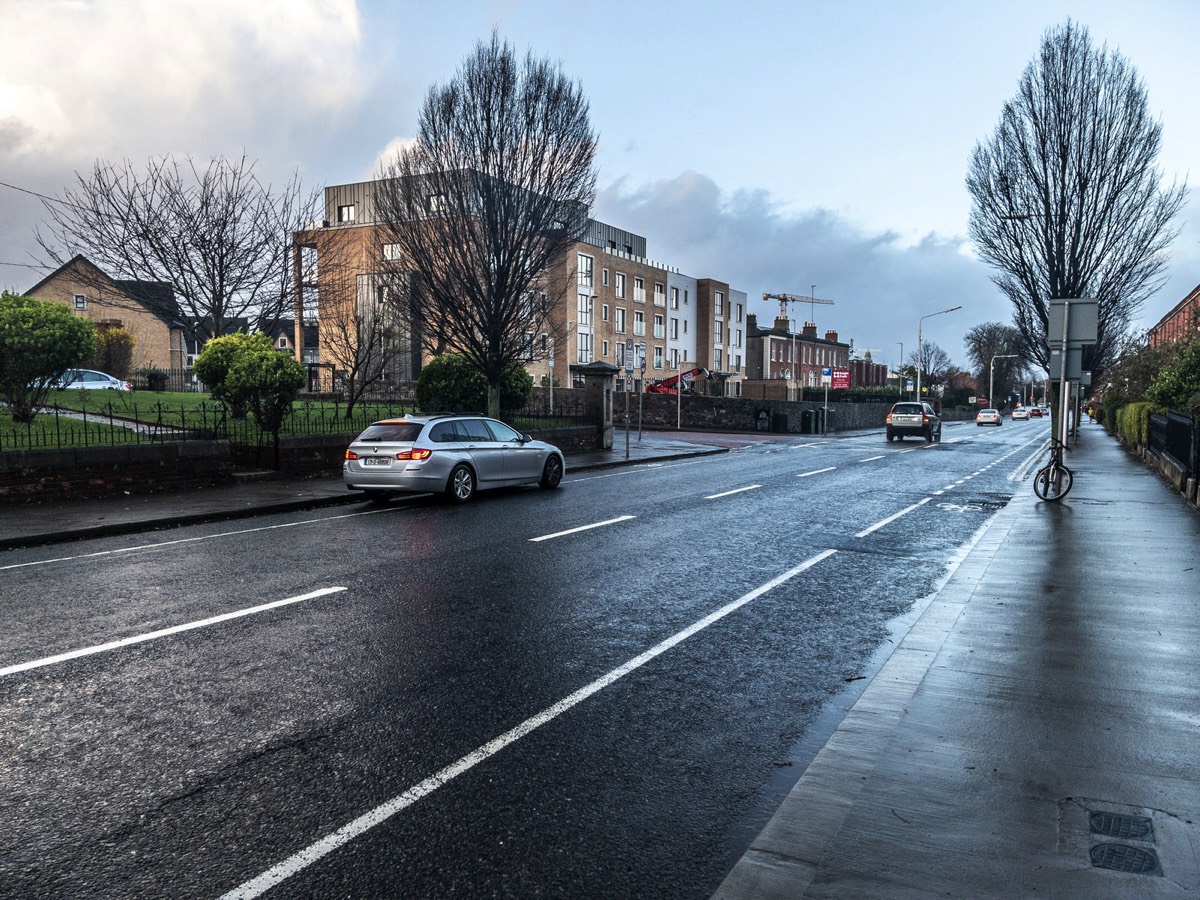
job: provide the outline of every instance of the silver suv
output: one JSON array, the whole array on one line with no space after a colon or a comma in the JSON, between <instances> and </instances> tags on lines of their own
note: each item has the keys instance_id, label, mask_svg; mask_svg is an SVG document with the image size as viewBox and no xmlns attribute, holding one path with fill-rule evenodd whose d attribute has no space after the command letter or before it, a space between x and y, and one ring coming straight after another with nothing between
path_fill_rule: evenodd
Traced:
<instances>
[{"instance_id":1,"label":"silver suv","mask_svg":"<svg viewBox=\"0 0 1200 900\"><path fill-rule=\"evenodd\" d=\"M887 441L892 441L897 438L902 439L906 436L924 437L927 442L941 441L942 424L940 418L930 403L922 401L894 403L885 420Z\"/></svg>"},{"instance_id":2,"label":"silver suv","mask_svg":"<svg viewBox=\"0 0 1200 900\"><path fill-rule=\"evenodd\" d=\"M368 500L382 501L399 492L444 493L448 499L463 504L472 498L477 490L535 483L546 489L558 488L565 472L565 459L557 447L530 437L497 420L480 416L453 415L449 416L411 416L374 422L355 439L345 453L343 477L348 489L363 491Z\"/></svg>"}]
</instances>

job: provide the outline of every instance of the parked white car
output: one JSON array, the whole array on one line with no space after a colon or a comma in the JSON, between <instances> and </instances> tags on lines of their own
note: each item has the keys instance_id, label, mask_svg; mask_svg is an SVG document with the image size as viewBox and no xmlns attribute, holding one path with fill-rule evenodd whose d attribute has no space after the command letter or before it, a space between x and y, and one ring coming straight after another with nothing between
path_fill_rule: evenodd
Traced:
<instances>
[{"instance_id":1,"label":"parked white car","mask_svg":"<svg viewBox=\"0 0 1200 900\"><path fill-rule=\"evenodd\" d=\"M125 391L132 391L132 385L126 381L96 370L78 369L69 369L60 377L56 386L61 389L105 389Z\"/></svg>"}]
</instances>

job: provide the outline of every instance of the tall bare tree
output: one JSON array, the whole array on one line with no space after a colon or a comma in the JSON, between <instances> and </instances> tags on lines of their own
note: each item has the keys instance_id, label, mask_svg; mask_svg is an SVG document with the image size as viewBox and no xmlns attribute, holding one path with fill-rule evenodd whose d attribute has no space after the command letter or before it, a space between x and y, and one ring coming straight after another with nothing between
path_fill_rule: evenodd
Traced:
<instances>
[{"instance_id":1,"label":"tall bare tree","mask_svg":"<svg viewBox=\"0 0 1200 900\"><path fill-rule=\"evenodd\" d=\"M1096 375L1111 362L1136 310L1163 284L1167 250L1178 231L1169 226L1184 200L1187 187L1178 183L1166 188L1155 164L1161 145L1161 126L1149 113L1146 90L1135 69L1117 52L1093 46L1087 30L1069 21L1045 32L1039 56L1023 72L1016 95L1005 106L993 137L975 146L965 184L973 200L969 230L982 258L996 269L993 280L1014 306L1014 321L1029 359L1048 369L1047 324L1050 299L1095 298L1098 302L1099 336L1092 368Z\"/></svg>"},{"instance_id":2,"label":"tall bare tree","mask_svg":"<svg viewBox=\"0 0 1200 900\"><path fill-rule=\"evenodd\" d=\"M984 386L999 385L1001 394L1007 394L1009 386L1021 382L1029 367L1020 333L1015 327L994 322L987 322L973 327L965 334L964 341L968 357L973 365L976 382L982 391ZM996 405L995 397L989 397L989 403Z\"/></svg>"},{"instance_id":3,"label":"tall bare tree","mask_svg":"<svg viewBox=\"0 0 1200 900\"><path fill-rule=\"evenodd\" d=\"M920 366L922 388L930 388L945 384L953 367L950 355L934 342L923 341L923 345L909 355L909 364L915 372L917 366Z\"/></svg>"},{"instance_id":4,"label":"tall bare tree","mask_svg":"<svg viewBox=\"0 0 1200 900\"><path fill-rule=\"evenodd\" d=\"M304 193L297 175L278 191L259 181L245 155L238 159L213 158L204 168L189 158L182 163L170 156L150 160L144 171L129 163L96 162L90 176L76 173L77 185L57 200L44 202L50 223L36 234L39 244L57 265L81 253L111 278L170 283L174 288L188 332L199 342L224 332L229 321L245 318L257 329L267 331L292 310L291 235L317 217L319 193Z\"/></svg>"},{"instance_id":5,"label":"tall bare tree","mask_svg":"<svg viewBox=\"0 0 1200 900\"><path fill-rule=\"evenodd\" d=\"M417 138L381 170L373 196L375 212L394 251L395 269L411 280L404 311L410 333L419 334L429 353L458 352L487 377L489 413L498 415L501 377L510 362L525 362L540 351L534 336L554 329L551 316L577 283L569 251L586 233L596 180L594 162L597 140L589 121L589 108L580 87L566 78L556 65L528 54L520 64L512 47L493 33L489 43L479 43L449 84L432 86L420 111Z\"/></svg>"}]
</instances>

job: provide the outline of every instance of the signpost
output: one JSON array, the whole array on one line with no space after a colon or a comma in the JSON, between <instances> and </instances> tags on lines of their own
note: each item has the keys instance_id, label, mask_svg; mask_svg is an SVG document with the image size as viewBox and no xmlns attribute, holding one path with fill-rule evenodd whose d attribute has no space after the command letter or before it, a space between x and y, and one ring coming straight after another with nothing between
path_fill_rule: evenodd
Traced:
<instances>
[{"instance_id":1,"label":"signpost","mask_svg":"<svg viewBox=\"0 0 1200 900\"><path fill-rule=\"evenodd\" d=\"M646 363L646 348L644 343L640 343L639 349L640 387L638 393L638 414L639 418L638 437L639 444L642 438L643 396L645 385Z\"/></svg>"},{"instance_id":2,"label":"signpost","mask_svg":"<svg viewBox=\"0 0 1200 900\"><path fill-rule=\"evenodd\" d=\"M554 344L552 340L549 347L548 363L549 373L549 411L551 416L553 416L554 404L554 395L553 391L554 385Z\"/></svg>"},{"instance_id":3,"label":"signpost","mask_svg":"<svg viewBox=\"0 0 1200 900\"><path fill-rule=\"evenodd\" d=\"M1068 434L1068 417L1067 412L1073 385L1091 384L1091 373L1083 369L1085 348L1096 343L1098 336L1098 300L1088 298L1050 299L1048 327L1048 341L1050 352L1050 378L1060 380L1060 421L1058 431L1061 441L1066 445Z\"/></svg>"}]
</instances>

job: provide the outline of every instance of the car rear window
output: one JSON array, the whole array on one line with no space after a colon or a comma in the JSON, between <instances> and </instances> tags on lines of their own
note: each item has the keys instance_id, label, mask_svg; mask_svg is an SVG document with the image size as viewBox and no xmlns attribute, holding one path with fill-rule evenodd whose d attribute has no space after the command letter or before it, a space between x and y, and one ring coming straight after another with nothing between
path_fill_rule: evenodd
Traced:
<instances>
[{"instance_id":1,"label":"car rear window","mask_svg":"<svg viewBox=\"0 0 1200 900\"><path fill-rule=\"evenodd\" d=\"M420 423L403 422L401 423L377 423L370 426L359 435L357 442L389 442L410 443L416 440L423 427Z\"/></svg>"},{"instance_id":2,"label":"car rear window","mask_svg":"<svg viewBox=\"0 0 1200 900\"><path fill-rule=\"evenodd\" d=\"M914 403L902 403L900 404L896 404L893 408L893 413L904 414L921 414L923 411L921 405Z\"/></svg>"}]
</instances>

